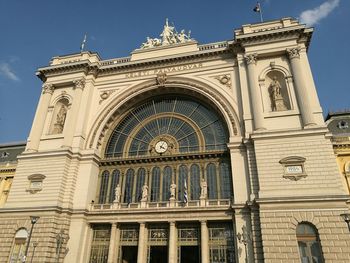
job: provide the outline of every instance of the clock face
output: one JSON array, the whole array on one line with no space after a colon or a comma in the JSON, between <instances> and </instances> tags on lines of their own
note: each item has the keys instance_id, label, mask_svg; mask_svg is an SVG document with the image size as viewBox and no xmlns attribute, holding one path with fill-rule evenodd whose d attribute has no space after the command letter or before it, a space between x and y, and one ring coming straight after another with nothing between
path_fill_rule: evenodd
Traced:
<instances>
[{"instance_id":1,"label":"clock face","mask_svg":"<svg viewBox=\"0 0 350 263\"><path fill-rule=\"evenodd\" d=\"M155 145L155 151L158 153L163 153L167 151L168 147L168 143L165 141L162 140L158 141Z\"/></svg>"}]
</instances>

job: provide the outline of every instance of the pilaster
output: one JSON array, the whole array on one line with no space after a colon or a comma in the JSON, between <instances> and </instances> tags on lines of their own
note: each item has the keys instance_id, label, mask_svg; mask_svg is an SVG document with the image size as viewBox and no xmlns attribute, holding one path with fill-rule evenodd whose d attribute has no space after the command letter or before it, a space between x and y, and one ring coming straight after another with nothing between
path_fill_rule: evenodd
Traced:
<instances>
[{"instance_id":1,"label":"pilaster","mask_svg":"<svg viewBox=\"0 0 350 263\"><path fill-rule=\"evenodd\" d=\"M48 83L44 83L42 90L42 93L35 116L30 134L28 142L26 149L28 151L38 151L41 135L42 137L45 122L51 98L54 91L54 87L53 84Z\"/></svg>"},{"instance_id":2,"label":"pilaster","mask_svg":"<svg viewBox=\"0 0 350 263\"><path fill-rule=\"evenodd\" d=\"M247 71L249 87L250 92L252 109L253 113L254 125L254 130L265 130L264 124L263 107L257 80L256 69L256 65L258 56L255 52L254 54L249 54L245 56L248 72Z\"/></svg>"},{"instance_id":3,"label":"pilaster","mask_svg":"<svg viewBox=\"0 0 350 263\"><path fill-rule=\"evenodd\" d=\"M307 83L305 79L302 65L300 59L300 54L301 48L294 48L288 49L286 51L290 60L293 76L295 83L297 93L297 97L299 108L301 113L304 126L317 125L315 123L311 106L312 104L308 90Z\"/></svg>"}]
</instances>

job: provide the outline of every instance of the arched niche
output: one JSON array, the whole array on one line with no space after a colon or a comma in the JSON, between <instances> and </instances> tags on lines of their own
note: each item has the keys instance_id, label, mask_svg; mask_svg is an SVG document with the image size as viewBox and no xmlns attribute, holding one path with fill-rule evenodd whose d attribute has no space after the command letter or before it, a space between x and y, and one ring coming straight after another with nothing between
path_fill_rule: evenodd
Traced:
<instances>
[{"instance_id":1,"label":"arched niche","mask_svg":"<svg viewBox=\"0 0 350 263\"><path fill-rule=\"evenodd\" d=\"M54 107L52 118L49 131L49 134L62 134L63 132L67 117L67 115L69 107L69 101L67 98L63 97L57 101Z\"/></svg>"},{"instance_id":2,"label":"arched niche","mask_svg":"<svg viewBox=\"0 0 350 263\"><path fill-rule=\"evenodd\" d=\"M285 111L291 109L290 96L287 85L285 75L281 71L277 70L271 70L266 74L265 79L265 86L266 88L264 92L266 97L270 98L267 100L269 104L267 107L268 111Z\"/></svg>"}]
</instances>

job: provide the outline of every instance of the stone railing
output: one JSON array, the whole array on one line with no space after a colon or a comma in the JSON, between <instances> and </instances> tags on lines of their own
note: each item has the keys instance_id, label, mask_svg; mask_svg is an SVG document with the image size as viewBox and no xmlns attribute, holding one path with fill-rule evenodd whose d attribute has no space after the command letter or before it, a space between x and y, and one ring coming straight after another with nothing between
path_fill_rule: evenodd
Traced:
<instances>
[{"instance_id":1,"label":"stone railing","mask_svg":"<svg viewBox=\"0 0 350 263\"><path fill-rule=\"evenodd\" d=\"M230 207L232 201L228 199L208 200L200 199L202 200L197 200L189 201L185 203L181 201L172 200L167 202L149 202L143 201L136 203L119 203L101 204L97 204L91 203L89 211L105 211L125 209L148 209L171 208L184 208L207 207Z\"/></svg>"}]
</instances>

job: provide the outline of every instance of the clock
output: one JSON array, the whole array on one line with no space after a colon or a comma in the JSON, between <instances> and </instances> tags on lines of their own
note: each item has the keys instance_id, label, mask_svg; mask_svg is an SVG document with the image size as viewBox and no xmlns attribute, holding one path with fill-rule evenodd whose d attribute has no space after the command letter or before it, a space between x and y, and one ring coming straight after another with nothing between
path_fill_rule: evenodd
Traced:
<instances>
[{"instance_id":1,"label":"clock","mask_svg":"<svg viewBox=\"0 0 350 263\"><path fill-rule=\"evenodd\" d=\"M158 153L163 153L167 151L168 147L168 143L165 141L162 140L158 141L155 145L155 151Z\"/></svg>"}]
</instances>

